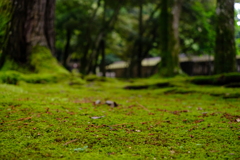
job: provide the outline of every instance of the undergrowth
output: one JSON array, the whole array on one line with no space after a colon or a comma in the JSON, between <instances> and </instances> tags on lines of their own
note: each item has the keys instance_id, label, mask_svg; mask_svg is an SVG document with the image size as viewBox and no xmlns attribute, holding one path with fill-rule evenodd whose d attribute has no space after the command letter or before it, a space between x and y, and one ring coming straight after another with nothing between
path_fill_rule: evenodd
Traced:
<instances>
[{"instance_id":1,"label":"undergrowth","mask_svg":"<svg viewBox=\"0 0 240 160\"><path fill-rule=\"evenodd\" d=\"M104 81L91 81L84 83L69 83L69 81L63 81L59 83L34 84L23 82L11 84L0 84L0 116L1 120L0 149L0 159L110 159L230 159L236 159L240 158L240 132L239 128L240 116L240 97L230 95L239 95L239 89L213 86L197 86L186 82L181 79L172 79L130 80L132 81L109 79L104 79ZM150 85L151 87L139 90L123 89L130 85ZM167 83L168 82L172 84L159 88L151 84ZM117 105L108 105L113 101Z\"/></svg>"}]
</instances>

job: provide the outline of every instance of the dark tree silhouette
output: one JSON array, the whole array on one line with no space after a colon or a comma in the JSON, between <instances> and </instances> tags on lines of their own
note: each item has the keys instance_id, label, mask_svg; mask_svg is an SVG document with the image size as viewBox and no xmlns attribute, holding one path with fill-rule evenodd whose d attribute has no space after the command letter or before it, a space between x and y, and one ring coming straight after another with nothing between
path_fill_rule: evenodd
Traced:
<instances>
[{"instance_id":1,"label":"dark tree silhouette","mask_svg":"<svg viewBox=\"0 0 240 160\"><path fill-rule=\"evenodd\" d=\"M234 0L218 0L217 2L216 17L217 15L216 21L217 19L216 28L216 38L215 57L214 66L215 72L216 74L223 73L232 72L236 71L236 50L234 32Z\"/></svg>"},{"instance_id":2,"label":"dark tree silhouette","mask_svg":"<svg viewBox=\"0 0 240 160\"><path fill-rule=\"evenodd\" d=\"M159 74L163 76L173 76L180 73L181 71L179 64L178 56L180 51L179 40L179 21L181 10L182 0L169 0L165 1L162 1L161 13L160 18L160 36L161 56L161 61L159 70Z\"/></svg>"}]
</instances>

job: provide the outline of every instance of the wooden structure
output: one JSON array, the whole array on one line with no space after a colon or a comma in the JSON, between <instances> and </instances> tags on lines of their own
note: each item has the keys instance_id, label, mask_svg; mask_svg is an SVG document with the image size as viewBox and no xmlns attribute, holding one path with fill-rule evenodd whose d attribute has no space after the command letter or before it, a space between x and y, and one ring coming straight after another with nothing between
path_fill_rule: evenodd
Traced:
<instances>
[{"instance_id":1,"label":"wooden structure","mask_svg":"<svg viewBox=\"0 0 240 160\"><path fill-rule=\"evenodd\" d=\"M213 69L214 71L213 64L213 60L214 60L213 56L206 55L200 56L193 56L189 57L182 55L179 56L179 57L181 69L187 74L191 76L198 75L209 75L213 74ZM148 77L156 73L157 73L158 69L159 62L161 61L161 57L155 57L151 58L145 58L142 62L142 73L143 77ZM126 75L128 67L128 63L124 61L119 61L106 66L107 73L108 71L109 75L113 75L120 78L122 77L126 77ZM237 60L238 72L240 72L240 56L237 56ZM132 77L137 77L137 71L135 67L134 70Z\"/></svg>"}]
</instances>

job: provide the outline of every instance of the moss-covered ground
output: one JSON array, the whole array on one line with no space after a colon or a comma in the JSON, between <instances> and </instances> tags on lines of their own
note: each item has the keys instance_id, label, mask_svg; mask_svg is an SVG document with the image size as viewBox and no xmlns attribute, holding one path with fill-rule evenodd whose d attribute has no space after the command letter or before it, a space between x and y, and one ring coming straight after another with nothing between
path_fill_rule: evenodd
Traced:
<instances>
[{"instance_id":1,"label":"moss-covered ground","mask_svg":"<svg viewBox=\"0 0 240 160\"><path fill-rule=\"evenodd\" d=\"M96 159L153 159L240 159L240 88L227 88L220 86L216 86L196 85L188 83L185 78L176 78L174 79L147 79L121 80L109 79L95 80L84 83L74 83L67 81L58 83L32 84L20 81L15 84L0 84L0 159ZM105 101L112 101L114 105L107 105ZM150 86L148 87L135 87L137 86Z\"/></svg>"}]
</instances>

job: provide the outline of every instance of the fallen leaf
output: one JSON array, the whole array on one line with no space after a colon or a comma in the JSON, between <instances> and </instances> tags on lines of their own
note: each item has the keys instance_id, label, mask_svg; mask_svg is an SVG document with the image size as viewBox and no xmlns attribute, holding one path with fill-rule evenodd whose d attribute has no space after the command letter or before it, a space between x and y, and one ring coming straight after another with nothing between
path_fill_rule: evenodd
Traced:
<instances>
[{"instance_id":1,"label":"fallen leaf","mask_svg":"<svg viewBox=\"0 0 240 160\"><path fill-rule=\"evenodd\" d=\"M155 135L153 134L147 134L150 135Z\"/></svg>"},{"instance_id":2,"label":"fallen leaf","mask_svg":"<svg viewBox=\"0 0 240 160\"><path fill-rule=\"evenodd\" d=\"M72 140L68 142L67 141L64 145L63 143L64 146L74 142L78 141L78 139L73 139L75 140Z\"/></svg>"},{"instance_id":3,"label":"fallen leaf","mask_svg":"<svg viewBox=\"0 0 240 160\"><path fill-rule=\"evenodd\" d=\"M198 119L200 120L196 120L193 122L198 123L203 122L205 120L203 119Z\"/></svg>"}]
</instances>

